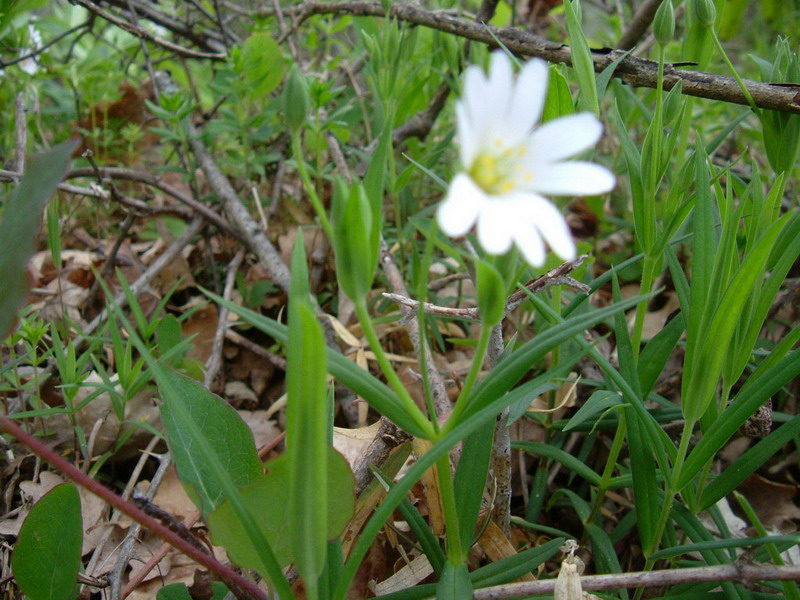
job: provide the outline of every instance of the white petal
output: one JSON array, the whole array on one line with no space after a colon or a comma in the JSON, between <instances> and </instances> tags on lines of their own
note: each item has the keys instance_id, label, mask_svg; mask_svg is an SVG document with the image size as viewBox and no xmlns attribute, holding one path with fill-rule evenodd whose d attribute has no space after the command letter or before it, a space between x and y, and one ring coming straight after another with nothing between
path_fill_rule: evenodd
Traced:
<instances>
[{"instance_id":1,"label":"white petal","mask_svg":"<svg viewBox=\"0 0 800 600\"><path fill-rule=\"evenodd\" d=\"M479 243L487 253L494 255L505 254L512 246L512 229L515 215L508 210L504 202L493 198L490 203L484 206L479 217L477 230Z\"/></svg>"},{"instance_id":2,"label":"white petal","mask_svg":"<svg viewBox=\"0 0 800 600\"><path fill-rule=\"evenodd\" d=\"M571 161L548 165L539 165L529 189L541 194L566 195L593 195L607 192L615 187L615 179L612 173L604 167L593 163L578 161Z\"/></svg>"},{"instance_id":3,"label":"white petal","mask_svg":"<svg viewBox=\"0 0 800 600\"><path fill-rule=\"evenodd\" d=\"M522 253L526 261L533 266L539 267L544 264L546 255L544 244L540 235L536 228L532 224L528 224L521 227L514 237L515 243Z\"/></svg>"},{"instance_id":4,"label":"white petal","mask_svg":"<svg viewBox=\"0 0 800 600\"><path fill-rule=\"evenodd\" d=\"M490 102L490 88L482 68L476 65L472 65L465 70L464 91L462 98L464 104L465 112L474 131L480 136L487 128L487 123L493 119L493 108Z\"/></svg>"},{"instance_id":5,"label":"white petal","mask_svg":"<svg viewBox=\"0 0 800 600\"><path fill-rule=\"evenodd\" d=\"M478 218L482 207L487 201L485 194L472 180L469 176L463 173L459 173L454 178L448 190L446 198L439 206L437 210L437 221L442 232L451 237L462 236L470 230Z\"/></svg>"},{"instance_id":6,"label":"white petal","mask_svg":"<svg viewBox=\"0 0 800 600\"><path fill-rule=\"evenodd\" d=\"M510 60L506 54L502 51L494 51L491 56L491 61L488 82L492 97L492 109L502 118L506 118L508 113L509 104L514 86L512 65Z\"/></svg>"},{"instance_id":7,"label":"white petal","mask_svg":"<svg viewBox=\"0 0 800 600\"><path fill-rule=\"evenodd\" d=\"M528 135L541 116L547 93L548 68L545 62L539 59L533 59L524 65L518 76L512 97L508 115L508 121L513 124L520 135Z\"/></svg>"},{"instance_id":8,"label":"white petal","mask_svg":"<svg viewBox=\"0 0 800 600\"><path fill-rule=\"evenodd\" d=\"M556 162L565 159L591 147L601 138L603 125L592 113L582 113L556 119L541 126L533 133L529 147L529 156L536 157L539 161Z\"/></svg>"},{"instance_id":9,"label":"white petal","mask_svg":"<svg viewBox=\"0 0 800 600\"><path fill-rule=\"evenodd\" d=\"M531 196L528 206L528 210L535 219L536 227L547 242L551 249L560 257L569 260L575 257L576 252L574 243L571 233L564 217L555 205L545 198L537 196Z\"/></svg>"},{"instance_id":10,"label":"white petal","mask_svg":"<svg viewBox=\"0 0 800 600\"><path fill-rule=\"evenodd\" d=\"M479 150L479 141L478 136L469 117L465 105L460 101L456 103L456 117L457 135L459 146L459 152L462 165L466 170L470 168Z\"/></svg>"}]
</instances>

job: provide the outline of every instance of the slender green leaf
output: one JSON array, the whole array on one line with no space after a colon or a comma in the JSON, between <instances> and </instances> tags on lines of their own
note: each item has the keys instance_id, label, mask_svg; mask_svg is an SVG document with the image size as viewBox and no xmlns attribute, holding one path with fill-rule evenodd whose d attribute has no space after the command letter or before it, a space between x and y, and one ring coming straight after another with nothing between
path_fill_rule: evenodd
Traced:
<instances>
[{"instance_id":1,"label":"slender green leaf","mask_svg":"<svg viewBox=\"0 0 800 600\"><path fill-rule=\"evenodd\" d=\"M754 472L762 466L771 458L786 444L796 438L800 429L800 416L799 414L782 425L744 453L730 465L705 488L700 499L700 510L704 510L711 506L734 490Z\"/></svg>"},{"instance_id":2,"label":"slender green leaf","mask_svg":"<svg viewBox=\"0 0 800 600\"><path fill-rule=\"evenodd\" d=\"M570 40L572 64L577 77L580 91L580 104L583 109L599 116L599 105L597 93L597 86L594 71L594 65L589 47L582 29L579 15L580 7L580 0L568 0L564 5L568 32Z\"/></svg>"},{"instance_id":3,"label":"slender green leaf","mask_svg":"<svg viewBox=\"0 0 800 600\"><path fill-rule=\"evenodd\" d=\"M677 483L678 492L687 485L702 468L712 460L715 455L754 412L768 400L774 393L800 373L800 348L790 353L778 364L765 371L732 401L730 405L706 432L703 437L687 458Z\"/></svg>"},{"instance_id":4,"label":"slender green leaf","mask_svg":"<svg viewBox=\"0 0 800 600\"><path fill-rule=\"evenodd\" d=\"M441 578L436 588L436 600L461 600L472 597L473 586L469 576L469 572L466 563L461 563L456 565L448 561L445 565Z\"/></svg>"},{"instance_id":5,"label":"slender green leaf","mask_svg":"<svg viewBox=\"0 0 800 600\"><path fill-rule=\"evenodd\" d=\"M601 477L578 458L567 452L551 445L535 442L516 441L512 443L512 448L524 451L536 456L541 456L549 458L561 464L569 470L580 476L593 485L600 485L601 481Z\"/></svg>"}]
</instances>

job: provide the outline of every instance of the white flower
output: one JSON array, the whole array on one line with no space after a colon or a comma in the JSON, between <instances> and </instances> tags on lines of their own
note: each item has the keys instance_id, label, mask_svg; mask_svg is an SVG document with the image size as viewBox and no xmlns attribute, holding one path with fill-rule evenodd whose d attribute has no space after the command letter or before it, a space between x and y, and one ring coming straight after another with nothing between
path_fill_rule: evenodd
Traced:
<instances>
[{"instance_id":1,"label":"white flower","mask_svg":"<svg viewBox=\"0 0 800 600\"><path fill-rule=\"evenodd\" d=\"M555 253L567 260L575 257L575 247L567 225L559 210L543 195L592 195L610 191L615 185L614 175L602 166L590 162L562 160L593 146L602 135L602 123L591 113L577 114L557 119L535 128L543 109L547 88L548 69L545 62L535 59L525 64L515 83L511 62L503 52L492 53L488 77L477 65L466 69L463 98L456 105L457 129L462 169L451 182L446 197L437 210L438 224L444 233L452 237L465 235L476 223L478 240L487 253L497 255L505 253L515 244L530 264L541 267L545 260L544 240Z\"/></svg>"},{"instance_id":2,"label":"white flower","mask_svg":"<svg viewBox=\"0 0 800 600\"><path fill-rule=\"evenodd\" d=\"M28 26L29 39L33 48L24 48L19 51L19 55L20 57L28 55L33 51L39 50L42 46L42 38L40 33L31 23ZM35 75L38 70L38 64L34 58L27 58L19 63L20 68L29 75Z\"/></svg>"}]
</instances>

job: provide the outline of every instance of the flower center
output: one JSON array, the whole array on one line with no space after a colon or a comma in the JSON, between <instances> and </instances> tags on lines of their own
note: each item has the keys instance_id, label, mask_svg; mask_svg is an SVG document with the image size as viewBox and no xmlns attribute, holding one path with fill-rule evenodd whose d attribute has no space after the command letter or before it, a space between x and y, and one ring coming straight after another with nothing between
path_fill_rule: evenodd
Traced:
<instances>
[{"instance_id":1,"label":"flower center","mask_svg":"<svg viewBox=\"0 0 800 600\"><path fill-rule=\"evenodd\" d=\"M506 146L502 139L495 138L490 147L477 155L469 170L469 174L475 183L489 195L497 195L510 193L522 183L530 183L533 178L522 161L527 152L527 148L523 144L515 147Z\"/></svg>"}]
</instances>

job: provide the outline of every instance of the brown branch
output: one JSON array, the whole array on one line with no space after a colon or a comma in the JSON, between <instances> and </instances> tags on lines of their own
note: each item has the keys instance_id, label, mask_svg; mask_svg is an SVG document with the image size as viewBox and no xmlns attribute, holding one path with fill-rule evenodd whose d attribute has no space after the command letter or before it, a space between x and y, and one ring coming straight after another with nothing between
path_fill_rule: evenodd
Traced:
<instances>
[{"instance_id":1,"label":"brown branch","mask_svg":"<svg viewBox=\"0 0 800 600\"><path fill-rule=\"evenodd\" d=\"M266 599L267 595L253 583L212 557L200 551L182 539L168 528L81 471L36 438L22 429L10 419L0 415L0 428L15 437L39 456L75 482L157 535L184 554L218 575L230 588L244 591L252 598Z\"/></svg>"},{"instance_id":2,"label":"brown branch","mask_svg":"<svg viewBox=\"0 0 800 600\"><path fill-rule=\"evenodd\" d=\"M288 293L290 285L290 277L289 270L278 252L268 238L266 234L252 217L240 199L227 178L220 170L218 166L200 138L200 133L195 126L190 124L188 133L192 150L214 193L223 201L226 211L238 230L244 237L247 243L270 275L274 283Z\"/></svg>"},{"instance_id":3,"label":"brown branch","mask_svg":"<svg viewBox=\"0 0 800 600\"><path fill-rule=\"evenodd\" d=\"M532 293L536 293L554 285L566 285L574 288L584 293L589 293L589 288L568 275L581 265L588 255L581 255L576 258L566 262L543 275L529 281L522 286ZM423 308L427 313L442 317L463 319L473 321L480 321L480 313L478 307L462 308L444 307L425 302ZM419 302L410 298L403 294L383 292L384 297L406 308L416 310L419 306ZM506 307L505 315L514 310L528 298L527 291L519 290L509 296Z\"/></svg>"},{"instance_id":4,"label":"brown branch","mask_svg":"<svg viewBox=\"0 0 800 600\"><path fill-rule=\"evenodd\" d=\"M104 0L107 4L123 9L127 9L130 3L140 16L170 31L176 35L188 39L199 47L211 52L220 53L228 52L224 40L224 34L211 28L201 28L192 26L155 9L155 2L140 2L136 0Z\"/></svg>"},{"instance_id":5,"label":"brown branch","mask_svg":"<svg viewBox=\"0 0 800 600\"><path fill-rule=\"evenodd\" d=\"M235 237L241 241L248 241L222 217L210 208L174 187L166 183L156 175L150 173L122 167L99 167L99 171L103 178L126 180L141 183L160 190L195 211L208 222L224 232ZM66 174L65 179L88 177L94 176L94 169L84 167L71 170ZM0 170L0 176L5 174Z\"/></svg>"},{"instance_id":6,"label":"brown branch","mask_svg":"<svg viewBox=\"0 0 800 600\"><path fill-rule=\"evenodd\" d=\"M24 93L20 92L16 97L15 102L15 140L16 170L20 173L24 173L25 167L25 158L27 147L27 121L26 112L24 104Z\"/></svg>"},{"instance_id":7,"label":"brown branch","mask_svg":"<svg viewBox=\"0 0 800 600\"><path fill-rule=\"evenodd\" d=\"M390 16L406 22L431 28L497 47L497 39L517 55L538 57L548 61L571 65L571 51L568 46L548 40L524 30L479 24L443 11L431 11L409 3L396 3L391 6ZM683 94L750 106L734 78L702 72L676 69L673 65L667 65L664 80L664 89L668 91L681 81ZM354 0L341 0L331 1L308 0L284 9L284 14L295 16L300 21L317 14L345 14L355 16L386 16L381 2ZM800 113L800 85L783 85L743 80L757 106L764 109L795 113ZM627 56L617 65L614 76L635 87L657 88L658 80L658 62ZM620 49L607 52L594 51L592 55L595 69L598 73L624 54ZM261 8L254 13L263 16L272 14L272 8Z\"/></svg>"},{"instance_id":8,"label":"brown branch","mask_svg":"<svg viewBox=\"0 0 800 600\"><path fill-rule=\"evenodd\" d=\"M688 583L733 581L745 583L757 581L800 580L800 566L781 566L732 563L718 566L678 569L649 572L638 572L580 577L583 591L593 591L643 587L660 587ZM472 596L474 600L497 600L542 594L552 594L556 583L556 578L542 581L515 583L475 590Z\"/></svg>"},{"instance_id":9,"label":"brown branch","mask_svg":"<svg viewBox=\"0 0 800 600\"><path fill-rule=\"evenodd\" d=\"M105 10L90 0L69 0L74 4L78 4L100 17L126 31L135 37L149 41L181 56L189 58L201 59L224 60L228 57L226 52L205 52L188 49L153 34Z\"/></svg>"}]
</instances>

